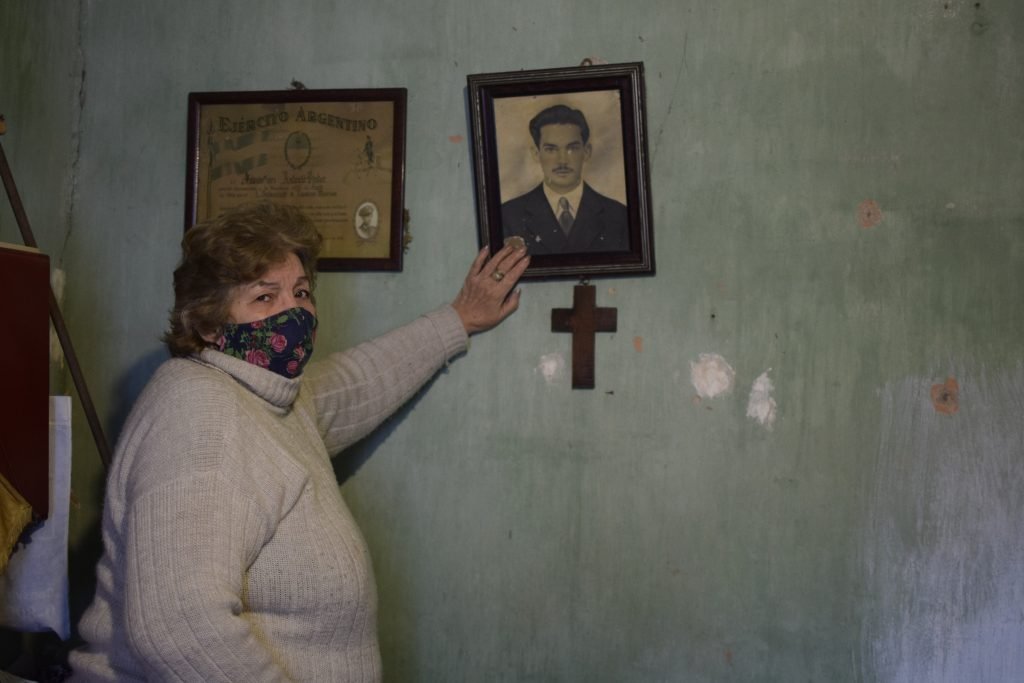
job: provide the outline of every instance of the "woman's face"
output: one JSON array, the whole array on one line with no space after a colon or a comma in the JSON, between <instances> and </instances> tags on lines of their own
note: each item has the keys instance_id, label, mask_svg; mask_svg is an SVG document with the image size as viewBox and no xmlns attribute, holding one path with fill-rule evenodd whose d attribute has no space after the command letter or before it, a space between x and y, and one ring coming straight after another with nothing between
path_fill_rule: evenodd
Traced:
<instances>
[{"instance_id":1,"label":"woman's face","mask_svg":"<svg viewBox=\"0 0 1024 683\"><path fill-rule=\"evenodd\" d=\"M238 324L262 320L282 311L300 306L315 315L315 307L311 298L310 283L300 261L292 252L283 262L270 268L256 281L236 287L231 295L228 322Z\"/></svg>"}]
</instances>

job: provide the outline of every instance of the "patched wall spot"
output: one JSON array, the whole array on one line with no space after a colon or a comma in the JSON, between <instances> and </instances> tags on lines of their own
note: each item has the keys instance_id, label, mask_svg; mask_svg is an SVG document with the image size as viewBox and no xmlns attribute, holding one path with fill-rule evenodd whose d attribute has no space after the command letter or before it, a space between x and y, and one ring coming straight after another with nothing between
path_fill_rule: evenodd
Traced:
<instances>
[{"instance_id":1,"label":"patched wall spot","mask_svg":"<svg viewBox=\"0 0 1024 683\"><path fill-rule=\"evenodd\" d=\"M556 353L546 354L541 356L540 361L535 371L540 373L544 378L547 383L551 384L563 376L565 372L565 360L562 354L555 352Z\"/></svg>"},{"instance_id":2,"label":"patched wall spot","mask_svg":"<svg viewBox=\"0 0 1024 683\"><path fill-rule=\"evenodd\" d=\"M700 398L711 398L728 392L732 388L735 376L734 370L722 356L712 353L701 353L697 361L691 361L691 381Z\"/></svg>"},{"instance_id":3,"label":"patched wall spot","mask_svg":"<svg viewBox=\"0 0 1024 683\"><path fill-rule=\"evenodd\" d=\"M747 416L756 420L763 426L771 430L776 418L777 404L772 395L774 388L772 383L768 376L770 369L764 372L755 380L748 399Z\"/></svg>"}]
</instances>

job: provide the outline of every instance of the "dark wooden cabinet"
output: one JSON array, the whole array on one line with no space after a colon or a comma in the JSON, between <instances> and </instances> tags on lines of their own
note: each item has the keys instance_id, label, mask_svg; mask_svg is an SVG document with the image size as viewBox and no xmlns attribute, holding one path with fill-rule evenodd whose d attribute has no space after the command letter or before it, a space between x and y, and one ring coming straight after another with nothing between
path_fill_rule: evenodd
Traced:
<instances>
[{"instance_id":1,"label":"dark wooden cabinet","mask_svg":"<svg viewBox=\"0 0 1024 683\"><path fill-rule=\"evenodd\" d=\"M49 258L39 250L0 243L0 290L4 303L0 310L0 471L28 502L39 517L46 517L48 512L49 470L48 416L49 376Z\"/></svg>"}]
</instances>

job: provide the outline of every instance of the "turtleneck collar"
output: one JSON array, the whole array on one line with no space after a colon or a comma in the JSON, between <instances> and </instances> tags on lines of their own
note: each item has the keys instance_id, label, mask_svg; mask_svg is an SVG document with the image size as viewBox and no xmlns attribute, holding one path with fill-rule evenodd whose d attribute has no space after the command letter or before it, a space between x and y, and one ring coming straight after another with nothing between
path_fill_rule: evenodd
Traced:
<instances>
[{"instance_id":1,"label":"turtleneck collar","mask_svg":"<svg viewBox=\"0 0 1024 683\"><path fill-rule=\"evenodd\" d=\"M226 373L255 394L277 408L288 409L294 403L301 385L301 376L294 378L287 378L263 368L212 349L203 349L194 359Z\"/></svg>"}]
</instances>

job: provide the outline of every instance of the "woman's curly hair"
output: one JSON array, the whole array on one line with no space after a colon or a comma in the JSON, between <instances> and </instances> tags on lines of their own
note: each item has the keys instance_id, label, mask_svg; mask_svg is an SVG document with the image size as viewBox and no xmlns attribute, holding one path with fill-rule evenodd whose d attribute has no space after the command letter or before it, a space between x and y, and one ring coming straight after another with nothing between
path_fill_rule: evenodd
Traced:
<instances>
[{"instance_id":1,"label":"woman's curly hair","mask_svg":"<svg viewBox=\"0 0 1024 683\"><path fill-rule=\"evenodd\" d=\"M187 231L182 242L182 260L174 272L175 303L170 313L169 329L162 337L173 356L188 356L210 345L206 338L218 336L228 319L232 292L236 287L254 282L271 268L282 263L292 252L299 258L312 289L315 283L316 263L323 239L311 220L296 207L267 201L242 205L226 212L214 219L195 225Z\"/></svg>"}]
</instances>

